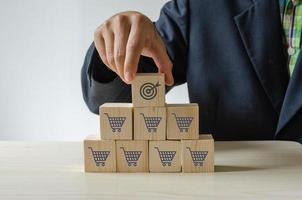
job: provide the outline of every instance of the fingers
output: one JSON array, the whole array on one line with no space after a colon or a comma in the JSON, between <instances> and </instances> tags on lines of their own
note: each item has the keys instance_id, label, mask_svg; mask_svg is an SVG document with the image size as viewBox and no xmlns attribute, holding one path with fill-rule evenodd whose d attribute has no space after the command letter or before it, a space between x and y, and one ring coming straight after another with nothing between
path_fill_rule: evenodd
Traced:
<instances>
[{"instance_id":1,"label":"fingers","mask_svg":"<svg viewBox=\"0 0 302 200\"><path fill-rule=\"evenodd\" d=\"M114 56L116 69L119 76L124 80L125 80L124 73L124 66L126 54L126 49L127 41L129 36L130 28L130 24L128 20L125 16L121 15L119 16L117 16L115 21L116 21L114 29L115 30L114 41Z\"/></svg>"},{"instance_id":2,"label":"fingers","mask_svg":"<svg viewBox=\"0 0 302 200\"><path fill-rule=\"evenodd\" d=\"M156 36L155 40L154 41L150 46L150 48L148 51L149 56L152 57L155 63L158 68L160 73L164 73L165 75L165 80L166 84L170 86L174 84L174 80L172 72L173 65L167 53L166 48L163 42L160 37L161 36Z\"/></svg>"},{"instance_id":3,"label":"fingers","mask_svg":"<svg viewBox=\"0 0 302 200\"><path fill-rule=\"evenodd\" d=\"M144 47L144 38L143 30L140 26L141 22L140 21L141 19L136 18L134 23L132 23L132 24L127 44L126 49L126 56L124 66L124 74L125 80L127 83L131 83L131 82L134 78L137 71L138 64L142 51Z\"/></svg>"},{"instance_id":4,"label":"fingers","mask_svg":"<svg viewBox=\"0 0 302 200\"><path fill-rule=\"evenodd\" d=\"M135 77L137 70L140 57L142 54L149 57L152 57L159 70L158 71L165 74L166 85L172 85L174 81L172 73L172 63L166 51L165 45L156 30L152 22L145 16L136 12L127 12L118 14L106 21L95 31L94 40L95 46L104 64L113 71L118 74L123 81L129 84Z\"/></svg>"},{"instance_id":5,"label":"fingers","mask_svg":"<svg viewBox=\"0 0 302 200\"><path fill-rule=\"evenodd\" d=\"M104 64L109 68L118 74L120 78L124 80L124 65L126 54L126 49L127 41L129 36L130 28L130 24L127 17L122 15L114 16L114 20L110 20L105 22L96 30L95 34L94 43L95 41L95 46Z\"/></svg>"},{"instance_id":6,"label":"fingers","mask_svg":"<svg viewBox=\"0 0 302 200\"><path fill-rule=\"evenodd\" d=\"M172 86L174 84L174 80L172 72L173 65L167 53L164 48L164 50L156 52L156 53L153 57L153 59L158 68L160 73L164 73L165 75L165 81L168 86Z\"/></svg>"},{"instance_id":7,"label":"fingers","mask_svg":"<svg viewBox=\"0 0 302 200\"><path fill-rule=\"evenodd\" d=\"M95 32L94 36L94 40L95 46L104 64L113 71L116 72L116 68L114 60L114 35L112 31L110 30L110 26L109 22L106 22L98 28Z\"/></svg>"},{"instance_id":8,"label":"fingers","mask_svg":"<svg viewBox=\"0 0 302 200\"><path fill-rule=\"evenodd\" d=\"M94 38L94 42L95 48L96 48L101 59L106 66L109 67L109 64L107 60L105 45L104 39L100 31L98 29L95 31Z\"/></svg>"},{"instance_id":9,"label":"fingers","mask_svg":"<svg viewBox=\"0 0 302 200\"><path fill-rule=\"evenodd\" d=\"M116 65L115 66L114 51L114 36L113 32L109 31L105 31L103 35L104 39L106 53L106 57L110 68L114 71L117 72Z\"/></svg>"}]
</instances>

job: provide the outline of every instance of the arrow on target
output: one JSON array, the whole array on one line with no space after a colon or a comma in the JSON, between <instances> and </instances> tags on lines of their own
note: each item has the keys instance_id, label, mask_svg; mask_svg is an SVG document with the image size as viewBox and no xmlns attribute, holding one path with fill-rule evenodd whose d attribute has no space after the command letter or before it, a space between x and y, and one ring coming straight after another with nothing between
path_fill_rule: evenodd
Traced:
<instances>
[{"instance_id":1,"label":"arrow on target","mask_svg":"<svg viewBox=\"0 0 302 200\"><path fill-rule=\"evenodd\" d=\"M143 84L140 89L140 93L141 97L145 99L146 100L150 100L154 98L157 94L157 87L161 86L159 82L158 82L155 84L149 82L144 84Z\"/></svg>"}]
</instances>

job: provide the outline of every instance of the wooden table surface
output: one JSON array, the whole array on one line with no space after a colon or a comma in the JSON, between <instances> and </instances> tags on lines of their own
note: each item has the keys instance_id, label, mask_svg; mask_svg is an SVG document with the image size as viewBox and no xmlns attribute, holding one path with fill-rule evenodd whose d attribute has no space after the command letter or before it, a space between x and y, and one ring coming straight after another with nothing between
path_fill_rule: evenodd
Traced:
<instances>
[{"instance_id":1,"label":"wooden table surface","mask_svg":"<svg viewBox=\"0 0 302 200\"><path fill-rule=\"evenodd\" d=\"M244 142L215 142L215 173L205 174L191 174L173 173L167 174L159 173L155 174L143 173L137 174L115 173L108 174L83 173L83 147L81 142L11 142L1 141L0 146L0 199L40 199L115 199L143 200L154 199L171 199L175 200L184 199L188 200L193 199L250 199L254 200L265 199L302 199L302 147L299 143L278 141Z\"/></svg>"}]
</instances>

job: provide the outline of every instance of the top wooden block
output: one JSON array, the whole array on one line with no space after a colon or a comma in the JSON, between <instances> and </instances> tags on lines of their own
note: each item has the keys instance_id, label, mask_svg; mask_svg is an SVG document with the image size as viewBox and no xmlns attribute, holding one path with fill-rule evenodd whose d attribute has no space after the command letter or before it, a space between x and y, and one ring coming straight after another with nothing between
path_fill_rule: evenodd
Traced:
<instances>
[{"instance_id":1,"label":"top wooden block","mask_svg":"<svg viewBox=\"0 0 302 200\"><path fill-rule=\"evenodd\" d=\"M132 102L134 107L142 107L161 106L165 106L165 87L164 74L160 73L138 73L132 83Z\"/></svg>"}]
</instances>

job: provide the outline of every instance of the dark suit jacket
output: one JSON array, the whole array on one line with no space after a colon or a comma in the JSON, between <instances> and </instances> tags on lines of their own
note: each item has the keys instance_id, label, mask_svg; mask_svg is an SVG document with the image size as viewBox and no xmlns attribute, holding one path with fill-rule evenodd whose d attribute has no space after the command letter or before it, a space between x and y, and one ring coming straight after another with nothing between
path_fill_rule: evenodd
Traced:
<instances>
[{"instance_id":1,"label":"dark suit jacket","mask_svg":"<svg viewBox=\"0 0 302 200\"><path fill-rule=\"evenodd\" d=\"M278 0L179 0L167 3L163 8L160 16L155 25L166 45L168 53L174 65L173 72L177 85L187 82L190 101L199 103L200 109L200 132L211 132L216 140L263 140L278 139L302 141L302 55L300 55L294 72L290 80L287 68L287 58L282 41L282 30ZM106 102L131 102L130 86L125 84L102 63L92 43L87 53L82 71L82 84L84 100L92 112L98 113L98 106ZM139 72L155 72L156 68L152 59L141 56L139 67Z\"/></svg>"}]
</instances>

